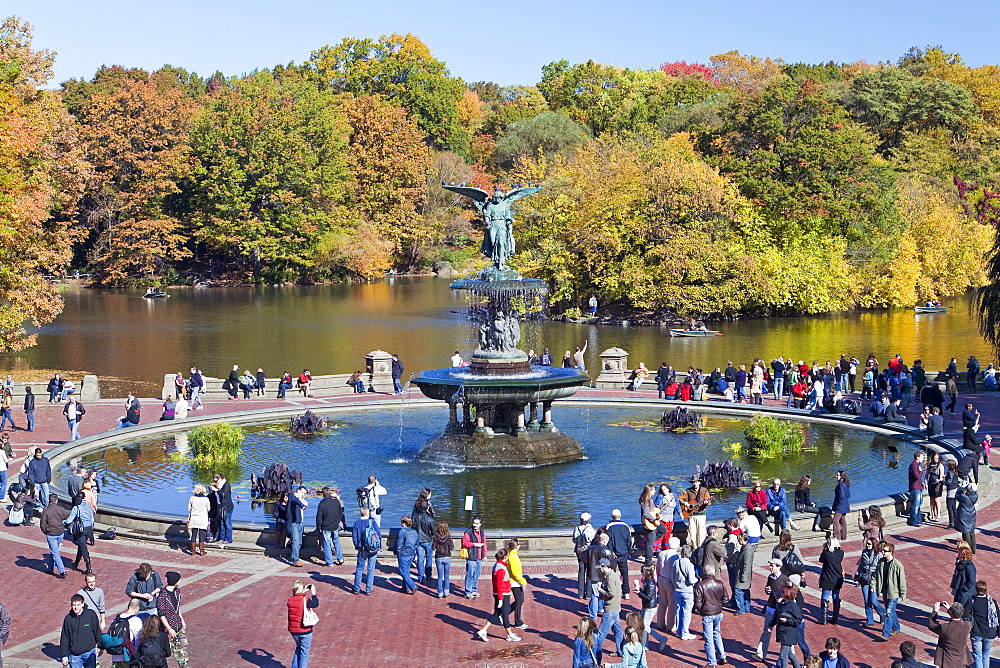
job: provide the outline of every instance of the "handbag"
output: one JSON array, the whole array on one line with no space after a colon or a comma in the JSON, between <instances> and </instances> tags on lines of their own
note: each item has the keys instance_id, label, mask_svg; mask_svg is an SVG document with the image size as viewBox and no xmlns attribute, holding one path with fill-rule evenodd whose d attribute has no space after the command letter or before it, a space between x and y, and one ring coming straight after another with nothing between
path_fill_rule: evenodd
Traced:
<instances>
[{"instance_id":1,"label":"handbag","mask_svg":"<svg viewBox=\"0 0 1000 668\"><path fill-rule=\"evenodd\" d=\"M75 517L70 526L70 532L73 538L77 539L81 538L84 534L85 530L84 524L82 519L79 515Z\"/></svg>"},{"instance_id":2,"label":"handbag","mask_svg":"<svg viewBox=\"0 0 1000 668\"><path fill-rule=\"evenodd\" d=\"M316 625L319 621L318 614L312 609L308 607L305 607L303 613L301 623L301 627L311 627Z\"/></svg>"},{"instance_id":3,"label":"handbag","mask_svg":"<svg viewBox=\"0 0 1000 668\"><path fill-rule=\"evenodd\" d=\"M8 519L8 523L12 525L21 524L24 522L24 513L23 509L18 509L16 510L12 509L9 514Z\"/></svg>"}]
</instances>

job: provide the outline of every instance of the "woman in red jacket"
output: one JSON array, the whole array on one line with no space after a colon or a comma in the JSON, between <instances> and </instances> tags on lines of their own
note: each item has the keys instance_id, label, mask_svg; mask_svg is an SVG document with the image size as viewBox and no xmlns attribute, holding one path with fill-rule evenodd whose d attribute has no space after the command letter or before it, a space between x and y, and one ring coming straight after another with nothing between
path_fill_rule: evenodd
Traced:
<instances>
[{"instance_id":1,"label":"woman in red jacket","mask_svg":"<svg viewBox=\"0 0 1000 668\"><path fill-rule=\"evenodd\" d=\"M483 642L489 642L488 629L493 624L502 624L507 634L506 640L516 642L522 639L513 632L509 619L512 595L507 561L508 551L500 548L495 555L496 561L493 571L492 578L495 603L494 611L480 630L475 633Z\"/></svg>"},{"instance_id":2,"label":"woman in red jacket","mask_svg":"<svg viewBox=\"0 0 1000 668\"><path fill-rule=\"evenodd\" d=\"M767 497L766 492L762 487L761 480L755 480L750 491L748 491L745 504L749 513L755 516L758 520L761 526L762 531L766 528L774 534L774 531L769 524L767 518Z\"/></svg>"},{"instance_id":3,"label":"woman in red jacket","mask_svg":"<svg viewBox=\"0 0 1000 668\"><path fill-rule=\"evenodd\" d=\"M300 580L296 580L293 585L292 596L287 600L288 618L288 630L296 644L296 648L289 668L308 668L309 654L311 645L313 626L305 624L304 617L308 608L313 616L311 610L318 607L319 603L313 583L305 584Z\"/></svg>"}]
</instances>

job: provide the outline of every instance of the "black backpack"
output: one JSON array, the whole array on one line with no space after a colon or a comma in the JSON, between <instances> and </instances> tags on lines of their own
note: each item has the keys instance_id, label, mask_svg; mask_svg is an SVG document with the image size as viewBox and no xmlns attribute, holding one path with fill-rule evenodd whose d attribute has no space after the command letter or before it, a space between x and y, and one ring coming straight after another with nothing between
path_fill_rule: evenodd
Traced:
<instances>
[{"instance_id":1,"label":"black backpack","mask_svg":"<svg viewBox=\"0 0 1000 668\"><path fill-rule=\"evenodd\" d=\"M167 666L167 655L164 650L159 634L143 639L139 649L140 668L163 668Z\"/></svg>"}]
</instances>

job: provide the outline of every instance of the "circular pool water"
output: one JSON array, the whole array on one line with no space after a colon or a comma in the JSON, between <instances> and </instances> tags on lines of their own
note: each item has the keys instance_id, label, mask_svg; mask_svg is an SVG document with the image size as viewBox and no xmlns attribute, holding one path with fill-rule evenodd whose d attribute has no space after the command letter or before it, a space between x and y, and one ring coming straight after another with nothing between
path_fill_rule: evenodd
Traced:
<instances>
[{"instance_id":1,"label":"circular pool water","mask_svg":"<svg viewBox=\"0 0 1000 668\"><path fill-rule=\"evenodd\" d=\"M488 526L510 528L575 526L580 512L587 510L603 523L619 507L626 521L638 523L638 495L646 482L667 482L678 492L704 462L730 459L760 478L780 477L785 481L790 503L795 483L805 472L813 475L813 500L820 505L831 505L835 471L844 469L851 475L853 504L906 489L906 468L914 445L860 429L814 422L800 423L806 432L808 449L799 454L767 462L748 461L722 448L728 441L742 441L746 419L706 415L704 431L684 434L666 433L656 427L663 407L614 406L569 402L557 406L556 425L580 441L586 452L585 460L530 469L458 469L420 461L415 457L423 444L441 431L448 417L440 405L412 405L405 408L351 409L331 413L330 422L338 426L325 434L306 438L290 437L286 421L249 425L239 466L229 474L237 503L235 521L270 521L269 506L253 505L247 496L249 475L279 461L304 472L304 485L339 487L350 521L357 517L355 489L365 484L370 473L376 475L390 494L383 498L383 527L398 526L399 517L409 513L421 487L431 488L438 518L459 527L467 524L466 496L473 496L473 511L482 515ZM96 449L82 457L83 466L100 471L101 503L186 516L187 502L194 484L211 482L212 470L198 470L170 454L186 444L186 433L168 436L149 436ZM709 511L710 520L729 518L745 492L721 493ZM70 469L65 464L54 471L55 483L63 487ZM312 522L316 500L306 515Z\"/></svg>"}]
</instances>

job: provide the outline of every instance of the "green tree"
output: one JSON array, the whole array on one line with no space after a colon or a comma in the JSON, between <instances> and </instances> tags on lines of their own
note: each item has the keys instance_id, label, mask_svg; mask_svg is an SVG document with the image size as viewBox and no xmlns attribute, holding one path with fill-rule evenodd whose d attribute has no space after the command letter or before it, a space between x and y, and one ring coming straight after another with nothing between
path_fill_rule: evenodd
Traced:
<instances>
[{"instance_id":1,"label":"green tree","mask_svg":"<svg viewBox=\"0 0 1000 668\"><path fill-rule=\"evenodd\" d=\"M495 151L495 163L501 167L509 170L518 159L527 156L533 156L540 152L550 159L558 155L568 153L590 140L590 133L587 128L576 123L565 114L549 111L545 111L530 119L515 122L508 128L506 133L497 143Z\"/></svg>"},{"instance_id":2,"label":"green tree","mask_svg":"<svg viewBox=\"0 0 1000 668\"><path fill-rule=\"evenodd\" d=\"M347 140L349 129L334 92L321 89L305 75L286 68L280 76L267 70L230 83L212 95L207 109L197 118L192 133L193 167L177 203L193 230L193 235L209 256L249 269L255 279L286 280L302 277L312 266L311 254L319 237L343 213L338 210L345 202L348 173Z\"/></svg>"},{"instance_id":3,"label":"green tree","mask_svg":"<svg viewBox=\"0 0 1000 668\"><path fill-rule=\"evenodd\" d=\"M460 80L451 76L444 62L435 59L426 45L413 34L382 36L379 40L346 38L337 46L327 45L313 52L307 65L331 90L359 95L379 95L408 110L408 114L435 147L468 155L470 136L459 123L459 105L466 89Z\"/></svg>"}]
</instances>

